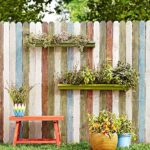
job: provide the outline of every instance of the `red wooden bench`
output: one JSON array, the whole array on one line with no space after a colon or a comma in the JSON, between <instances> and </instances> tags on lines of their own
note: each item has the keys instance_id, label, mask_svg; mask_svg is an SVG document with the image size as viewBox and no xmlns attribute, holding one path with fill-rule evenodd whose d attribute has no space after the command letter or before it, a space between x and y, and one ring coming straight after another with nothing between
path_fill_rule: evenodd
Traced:
<instances>
[{"instance_id":1,"label":"red wooden bench","mask_svg":"<svg viewBox=\"0 0 150 150\"><path fill-rule=\"evenodd\" d=\"M9 120L17 122L16 123L16 125L14 133L13 143L14 147L16 144L29 144L40 143L38 144L47 143L56 143L58 147L61 143L60 131L59 128L58 121L63 120L64 120L64 117L62 116L29 116L19 117L11 116L10 115ZM43 139L45 138L39 139L28 139L20 138L20 134L21 122L23 121L52 121L54 123L54 127L55 137L57 138L49 139Z\"/></svg>"}]
</instances>

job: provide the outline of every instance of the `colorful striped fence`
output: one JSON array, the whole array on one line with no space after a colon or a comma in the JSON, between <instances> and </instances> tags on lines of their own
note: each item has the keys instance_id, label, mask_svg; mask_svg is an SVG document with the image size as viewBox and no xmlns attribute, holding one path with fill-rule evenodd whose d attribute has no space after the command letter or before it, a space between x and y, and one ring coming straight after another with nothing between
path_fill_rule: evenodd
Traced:
<instances>
[{"instance_id":1,"label":"colorful striped fence","mask_svg":"<svg viewBox=\"0 0 150 150\"><path fill-rule=\"evenodd\" d=\"M65 116L65 120L60 123L62 139L64 143L78 142L88 140L87 112L88 113L98 114L100 110L106 109L117 114L127 113L129 118L132 120L137 129L138 139L139 142L150 142L150 130L149 126L150 122L150 43L150 21L144 22L145 21L111 22L112 21L106 22L100 22L64 23L66 22L35 23L0 23L0 84L1 88L0 93L0 140L6 143L12 141L15 124L9 121L8 117L13 114L12 105L8 93L5 89L8 85L12 83L19 87L23 83L30 86L35 85L28 95L26 115L55 115L60 114ZM82 65L87 65L91 68L98 68L104 61L108 61L114 68L119 60L129 63L139 72L139 84L136 90L130 90L126 92L114 91L81 91L77 90L59 91L57 85L57 73L63 73L68 70L72 70L76 65L78 70ZM66 31L76 35L85 35L90 39L95 41L95 48L86 48L82 54L77 48L63 48L59 47L43 48L41 47L28 49L25 44L25 37L27 33L43 33L56 34L62 31ZM23 137L53 137L53 128L51 123L47 122L34 122L26 123L23 124ZM52 130L49 131L50 127Z\"/></svg>"}]
</instances>

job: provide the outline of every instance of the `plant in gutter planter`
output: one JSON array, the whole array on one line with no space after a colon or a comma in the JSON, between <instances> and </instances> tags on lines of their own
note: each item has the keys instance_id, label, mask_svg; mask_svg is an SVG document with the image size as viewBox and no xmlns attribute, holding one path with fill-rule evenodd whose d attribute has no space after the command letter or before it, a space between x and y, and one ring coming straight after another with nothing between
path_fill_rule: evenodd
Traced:
<instances>
[{"instance_id":1,"label":"plant in gutter planter","mask_svg":"<svg viewBox=\"0 0 150 150\"><path fill-rule=\"evenodd\" d=\"M118 132L117 130L118 136L118 147L129 147L129 146L131 143L131 138L134 140L136 140L135 128L134 127L131 120L128 120L127 115L123 114L119 116L118 121L118 126L119 124L118 128Z\"/></svg>"},{"instance_id":2,"label":"plant in gutter planter","mask_svg":"<svg viewBox=\"0 0 150 150\"><path fill-rule=\"evenodd\" d=\"M48 47L52 45L58 46L60 44L64 44L62 43L67 44L72 43L76 48L77 46L82 53L83 49L86 45L86 44L90 42L87 37L80 35L73 35L66 32L62 32L62 33L54 35L44 34L40 34L34 35L36 34L30 34L26 40L26 44L30 47L31 46L35 47L36 45L41 44L44 48Z\"/></svg>"},{"instance_id":3,"label":"plant in gutter planter","mask_svg":"<svg viewBox=\"0 0 150 150\"><path fill-rule=\"evenodd\" d=\"M101 111L98 116L92 115L89 114L88 117L89 127L90 139L90 144L93 150L116 150L118 140L117 131L118 125L118 121L116 115L110 112L103 110L105 111Z\"/></svg>"},{"instance_id":4,"label":"plant in gutter planter","mask_svg":"<svg viewBox=\"0 0 150 150\"><path fill-rule=\"evenodd\" d=\"M119 61L117 67L113 68L109 64L105 63L101 68L102 69L89 69L89 68L85 66L83 67L79 70L77 71L75 68L73 71L69 71L59 77L59 79L58 79L60 84L67 84L76 85L99 84L112 85L110 84L122 85L125 90L131 88L136 88L138 81L138 73L129 65L131 64L127 64L120 62Z\"/></svg>"},{"instance_id":5,"label":"plant in gutter planter","mask_svg":"<svg viewBox=\"0 0 150 150\"><path fill-rule=\"evenodd\" d=\"M25 103L27 99L28 93L33 87L28 87L24 85L18 88L16 86L12 85L7 88L5 89L7 90L14 105L13 112L14 110L14 115L19 117L20 116L24 116L25 112L26 105L25 104Z\"/></svg>"}]
</instances>

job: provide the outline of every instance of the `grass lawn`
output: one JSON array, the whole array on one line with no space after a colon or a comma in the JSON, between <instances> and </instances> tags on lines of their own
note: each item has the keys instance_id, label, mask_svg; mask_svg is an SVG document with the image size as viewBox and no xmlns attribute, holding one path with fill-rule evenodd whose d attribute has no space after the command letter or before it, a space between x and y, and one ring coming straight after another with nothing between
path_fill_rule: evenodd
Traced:
<instances>
[{"instance_id":1,"label":"grass lawn","mask_svg":"<svg viewBox=\"0 0 150 150\"><path fill-rule=\"evenodd\" d=\"M19 145L15 147L11 146L13 145L4 144L0 144L0 150L88 150L90 149L88 144L85 141L84 143L76 144L70 144L66 145L62 144L63 145L59 148L58 148L54 145ZM135 144L133 145L128 148L120 148L116 150L150 150L150 144Z\"/></svg>"}]
</instances>

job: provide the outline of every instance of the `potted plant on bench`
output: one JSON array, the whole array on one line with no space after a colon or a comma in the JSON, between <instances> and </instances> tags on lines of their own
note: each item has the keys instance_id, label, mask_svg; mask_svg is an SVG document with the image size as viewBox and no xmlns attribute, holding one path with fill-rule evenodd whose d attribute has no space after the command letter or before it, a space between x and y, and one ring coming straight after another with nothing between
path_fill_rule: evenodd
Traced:
<instances>
[{"instance_id":1,"label":"potted plant on bench","mask_svg":"<svg viewBox=\"0 0 150 150\"><path fill-rule=\"evenodd\" d=\"M101 111L99 114L99 116L89 115L88 114L89 126L89 131L90 137L89 135L90 144L93 150L116 150L118 139L117 132L118 124L117 120L116 115L110 112L106 111Z\"/></svg>"},{"instance_id":2,"label":"potted plant on bench","mask_svg":"<svg viewBox=\"0 0 150 150\"><path fill-rule=\"evenodd\" d=\"M7 88L6 88L9 94L14 106L13 109L14 115L18 117L23 116L24 116L26 107L26 104L25 103L27 99L27 96L29 92L32 88L33 87L28 87L24 85L20 86L22 87L17 88L16 86L12 85L10 86Z\"/></svg>"},{"instance_id":3,"label":"potted plant on bench","mask_svg":"<svg viewBox=\"0 0 150 150\"><path fill-rule=\"evenodd\" d=\"M131 120L128 120L127 115L123 114L119 116L118 121L118 126L119 124L118 128L118 132L117 130L118 136L118 145L116 146L121 147L129 147L129 146L131 143L131 139L136 140L135 128L134 127Z\"/></svg>"}]
</instances>

